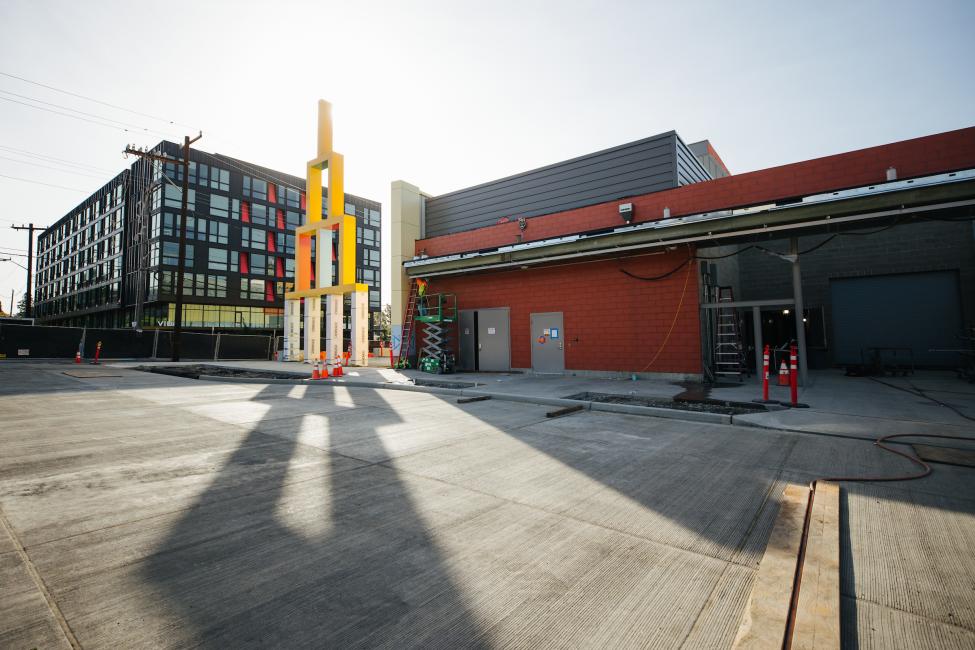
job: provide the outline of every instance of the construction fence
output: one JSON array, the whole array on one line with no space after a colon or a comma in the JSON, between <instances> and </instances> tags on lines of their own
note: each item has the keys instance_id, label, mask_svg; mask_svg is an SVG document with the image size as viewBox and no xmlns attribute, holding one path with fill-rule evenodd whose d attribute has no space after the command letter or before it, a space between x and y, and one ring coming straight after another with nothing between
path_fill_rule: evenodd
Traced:
<instances>
[{"instance_id":1,"label":"construction fence","mask_svg":"<svg viewBox=\"0 0 975 650\"><path fill-rule=\"evenodd\" d=\"M147 330L59 327L28 325L0 324L0 359L71 359L80 351L83 358L93 358L98 341L102 343L101 358L112 359L170 359L172 352L172 332L167 330ZM263 335L242 335L238 334L183 332L181 336L180 360L267 360L273 358L278 337Z\"/></svg>"}]
</instances>

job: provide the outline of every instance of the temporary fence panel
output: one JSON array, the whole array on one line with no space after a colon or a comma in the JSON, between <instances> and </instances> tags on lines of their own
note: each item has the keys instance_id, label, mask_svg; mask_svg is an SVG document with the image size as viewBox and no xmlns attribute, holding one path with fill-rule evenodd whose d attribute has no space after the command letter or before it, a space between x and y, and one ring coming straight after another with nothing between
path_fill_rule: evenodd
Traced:
<instances>
[{"instance_id":1,"label":"temporary fence panel","mask_svg":"<svg viewBox=\"0 0 975 650\"><path fill-rule=\"evenodd\" d=\"M23 325L1 324L0 329L0 351L7 359L24 358L71 358L76 355L85 328L58 327L45 327L33 325ZM91 349L93 354L94 342Z\"/></svg>"}]
</instances>

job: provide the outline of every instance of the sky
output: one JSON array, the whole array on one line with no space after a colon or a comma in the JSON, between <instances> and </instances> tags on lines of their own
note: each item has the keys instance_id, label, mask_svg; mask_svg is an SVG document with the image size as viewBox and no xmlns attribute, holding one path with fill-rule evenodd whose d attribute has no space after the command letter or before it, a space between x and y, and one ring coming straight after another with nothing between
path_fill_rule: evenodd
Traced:
<instances>
[{"instance_id":1,"label":"sky","mask_svg":"<svg viewBox=\"0 0 975 650\"><path fill-rule=\"evenodd\" d=\"M733 174L975 125L975 38L975 2L661 2L563 1L334 2L168 1L164 3L39 0L4 0L0 5L0 136L0 256L25 264L27 235L9 226L30 222L43 227L59 219L128 164L121 152L128 143L145 146L203 131L196 147L303 176L305 162L314 157L317 99L334 103L335 149L345 155L346 192L383 202L383 229L388 234L390 181L405 179L431 194L442 193L675 129L687 143L708 138ZM0 302L6 311L12 288L21 299L26 273L12 262L0 262ZM389 300L388 238L384 238L383 301Z\"/></svg>"}]
</instances>

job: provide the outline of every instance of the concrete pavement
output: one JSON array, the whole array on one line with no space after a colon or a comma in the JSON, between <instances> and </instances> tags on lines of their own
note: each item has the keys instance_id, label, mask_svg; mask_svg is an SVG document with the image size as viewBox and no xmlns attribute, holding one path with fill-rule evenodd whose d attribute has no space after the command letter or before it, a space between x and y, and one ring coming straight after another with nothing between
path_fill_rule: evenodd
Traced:
<instances>
[{"instance_id":1,"label":"concrete pavement","mask_svg":"<svg viewBox=\"0 0 975 650\"><path fill-rule=\"evenodd\" d=\"M442 395L346 387L239 384L194 381L105 366L85 367L87 378L68 377L72 364L0 364L0 506L5 529L0 535L0 647L67 647L73 637L81 647L279 646L310 647L728 647L733 638L784 487L830 473L903 472L908 463L863 441L760 429L591 412L548 420L545 406L492 400L461 405ZM968 468L941 466L925 481L843 486L841 539L844 642L854 647L971 647L975 642L975 559L975 474Z\"/></svg>"}]
</instances>

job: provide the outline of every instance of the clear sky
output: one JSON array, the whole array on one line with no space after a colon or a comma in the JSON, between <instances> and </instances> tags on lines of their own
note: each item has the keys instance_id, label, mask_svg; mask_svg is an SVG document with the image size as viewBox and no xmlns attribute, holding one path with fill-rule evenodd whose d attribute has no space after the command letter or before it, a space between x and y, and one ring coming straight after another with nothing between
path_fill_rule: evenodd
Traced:
<instances>
[{"instance_id":1,"label":"clear sky","mask_svg":"<svg viewBox=\"0 0 975 650\"><path fill-rule=\"evenodd\" d=\"M390 180L405 179L434 195L675 128L687 142L708 138L734 173L975 125L975 2L930 0L911 2L531 2L391 2L109 1L3 0L0 4L0 71L163 119L155 119L0 76L0 189L4 198L0 224L0 258L24 253L27 234L10 230L11 223L51 224L126 165L121 152L126 144L153 145L166 133L173 140L202 129L200 147L299 175L314 152L316 99L324 97L335 104L335 148L346 155L346 191L382 201L387 229ZM9 262L0 262L0 298L6 310L12 288L21 296L26 274ZM67 108L134 125L128 132L40 110L38 106L64 113ZM388 300L388 267L384 269L384 301ZM50 188L5 176L58 185Z\"/></svg>"}]
</instances>

